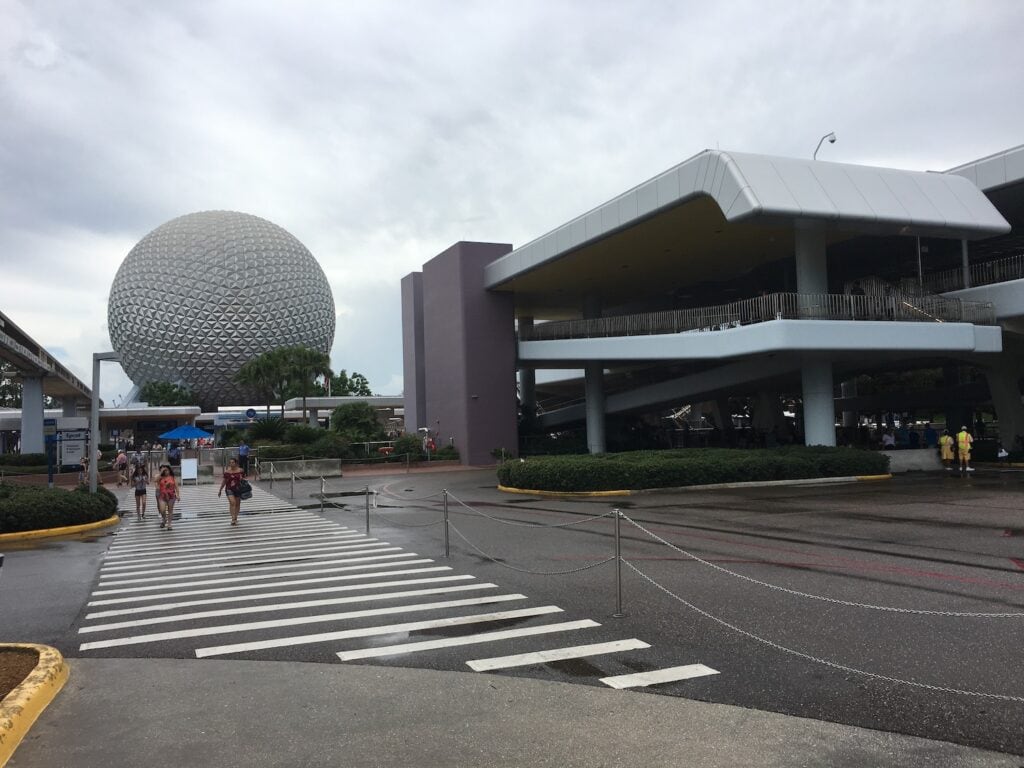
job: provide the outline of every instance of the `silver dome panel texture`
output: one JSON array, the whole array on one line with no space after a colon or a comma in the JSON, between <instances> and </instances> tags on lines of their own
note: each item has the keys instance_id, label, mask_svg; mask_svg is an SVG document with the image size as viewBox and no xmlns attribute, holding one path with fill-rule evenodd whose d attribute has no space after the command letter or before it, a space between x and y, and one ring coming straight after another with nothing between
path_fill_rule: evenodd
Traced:
<instances>
[{"instance_id":1,"label":"silver dome panel texture","mask_svg":"<svg viewBox=\"0 0 1024 768\"><path fill-rule=\"evenodd\" d=\"M165 223L144 237L125 258L112 283L108 307L108 327L113 348L121 355L123 368L137 386L160 380L181 384L196 394L204 411L225 405L261 402L260 396L232 382L242 364L271 349L300 344L329 354L335 331L334 301L326 276L310 252L287 231L264 219L238 212L214 211L188 214Z\"/></svg>"}]
</instances>

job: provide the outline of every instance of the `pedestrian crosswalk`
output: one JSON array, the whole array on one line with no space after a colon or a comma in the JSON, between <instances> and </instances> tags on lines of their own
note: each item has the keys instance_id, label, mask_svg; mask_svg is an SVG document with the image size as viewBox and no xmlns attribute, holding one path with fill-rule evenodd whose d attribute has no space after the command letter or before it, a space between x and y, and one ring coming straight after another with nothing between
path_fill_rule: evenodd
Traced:
<instances>
[{"instance_id":1,"label":"pedestrian crosswalk","mask_svg":"<svg viewBox=\"0 0 1024 768\"><path fill-rule=\"evenodd\" d=\"M252 499L243 502L239 526L228 526L228 502L216 496L216 486L182 487L181 518L170 531L160 529L153 514L140 522L130 513L106 555L79 631L81 653L170 655L350 661L424 658L423 654L466 654L457 660L474 671L488 672L642 651L650 645L634 637L579 644L571 641L602 628L598 621L570 617L557 605L529 605L531 599L448 566L307 512L255 486ZM693 665L599 678L602 683L619 689L719 674L706 665ZM124 511L134 513L134 497L126 495L120 500ZM480 655L481 649L495 649L497 656Z\"/></svg>"}]
</instances>

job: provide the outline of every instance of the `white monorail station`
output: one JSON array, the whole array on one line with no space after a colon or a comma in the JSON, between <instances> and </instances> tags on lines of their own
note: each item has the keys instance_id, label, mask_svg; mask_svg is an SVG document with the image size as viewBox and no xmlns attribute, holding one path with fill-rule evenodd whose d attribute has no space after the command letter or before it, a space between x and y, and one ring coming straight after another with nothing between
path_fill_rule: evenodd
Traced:
<instances>
[{"instance_id":1,"label":"white monorail station","mask_svg":"<svg viewBox=\"0 0 1024 768\"><path fill-rule=\"evenodd\" d=\"M1014 236L1004 210L1020 212L1024 177L1024 146L940 174L708 149L521 247L493 255L480 244L459 243L403 282L407 408L448 410L437 393L475 391L480 366L511 378L518 368L524 410L532 406L536 369L583 369L584 401L538 414L544 429L583 420L591 452L605 450L605 415L726 397L731 393L764 394L799 390L806 444L836 445L836 387L873 366L959 361L990 368L989 384L1005 441L1024 430L1019 397L1014 401L1019 361L1003 354L1024 311L1024 274L1015 245L1011 259L993 260L991 243ZM453 299L440 274L459 265L464 305L464 347L457 361L440 346L453 335L445 304ZM478 419L472 402L442 418L461 421L480 445L508 439L507 427ZM500 336L478 339L471 330L486 321L489 328L514 327L514 342L495 352ZM608 392L609 371L636 372L634 385ZM890 272L890 278L850 291L851 278L870 278L873 270Z\"/></svg>"}]
</instances>

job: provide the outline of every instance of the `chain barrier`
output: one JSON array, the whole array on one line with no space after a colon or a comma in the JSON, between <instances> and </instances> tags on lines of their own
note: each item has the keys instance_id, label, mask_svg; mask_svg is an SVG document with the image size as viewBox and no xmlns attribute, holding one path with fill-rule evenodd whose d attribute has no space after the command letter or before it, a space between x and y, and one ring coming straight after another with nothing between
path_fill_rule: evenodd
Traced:
<instances>
[{"instance_id":1,"label":"chain barrier","mask_svg":"<svg viewBox=\"0 0 1024 768\"><path fill-rule=\"evenodd\" d=\"M421 524L403 523L397 521L385 514L380 512L376 504L376 491L372 491L374 498L373 509L372 514L395 526L409 528L425 528L440 525L444 523L443 519ZM326 484L321 477L322 487L320 497L321 507L328 505L338 510L345 511L345 507L327 498L325 492L326 488ZM426 498L428 499L442 494L438 493Z\"/></svg>"},{"instance_id":2,"label":"chain barrier","mask_svg":"<svg viewBox=\"0 0 1024 768\"><path fill-rule=\"evenodd\" d=\"M614 510L566 523L560 524L550 524L504 520L493 516L472 507L449 492L449 497L468 510L481 516L498 523L506 525L534 528L549 528L553 529L564 528L579 525L608 517L614 514Z\"/></svg>"},{"instance_id":3,"label":"chain barrier","mask_svg":"<svg viewBox=\"0 0 1024 768\"><path fill-rule=\"evenodd\" d=\"M453 524L449 521L448 527L453 531L467 544L479 554L498 565L518 572L527 574L552 576L557 575L568 575L577 573L597 567L613 561L617 558L612 556L598 562L577 568L563 571L539 571L519 568L500 561L482 550L474 544Z\"/></svg>"},{"instance_id":4,"label":"chain barrier","mask_svg":"<svg viewBox=\"0 0 1024 768\"><path fill-rule=\"evenodd\" d=\"M848 601L804 592L765 582L729 569L706 560L667 541L623 513L623 518L653 539L686 556L702 564L729 575L763 587L795 596L851 607L887 612L948 617L979 618L1024 618L1024 613L1014 612L997 613L944 611L895 607Z\"/></svg>"},{"instance_id":5,"label":"chain barrier","mask_svg":"<svg viewBox=\"0 0 1024 768\"><path fill-rule=\"evenodd\" d=\"M838 670L878 680L937 692L976 697L1019 703L1024 703L1024 697L979 691L967 690L918 682L875 673L835 662L792 649L743 629L707 612L674 593L643 572L627 559L621 558L622 562L653 586L699 614L735 632L781 652Z\"/></svg>"}]
</instances>

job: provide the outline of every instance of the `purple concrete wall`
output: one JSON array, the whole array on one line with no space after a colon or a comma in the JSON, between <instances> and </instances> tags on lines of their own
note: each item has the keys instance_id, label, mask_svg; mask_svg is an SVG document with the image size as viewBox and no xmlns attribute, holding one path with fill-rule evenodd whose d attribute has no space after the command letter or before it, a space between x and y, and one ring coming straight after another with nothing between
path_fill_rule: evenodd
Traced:
<instances>
[{"instance_id":1,"label":"purple concrete wall","mask_svg":"<svg viewBox=\"0 0 1024 768\"><path fill-rule=\"evenodd\" d=\"M423 359L425 363L426 423L415 426L427 426L436 433L439 447L453 441L464 464L493 464L492 449L503 448L514 453L517 445L516 354L513 299L511 295L485 291L482 273L485 265L511 251L511 244L459 242L424 265L422 274L423 306Z\"/></svg>"},{"instance_id":2,"label":"purple concrete wall","mask_svg":"<svg viewBox=\"0 0 1024 768\"><path fill-rule=\"evenodd\" d=\"M424 362L423 285L423 274L414 271L401 280L403 355L404 421L406 432L415 433L418 427L426 425L425 367Z\"/></svg>"}]
</instances>

